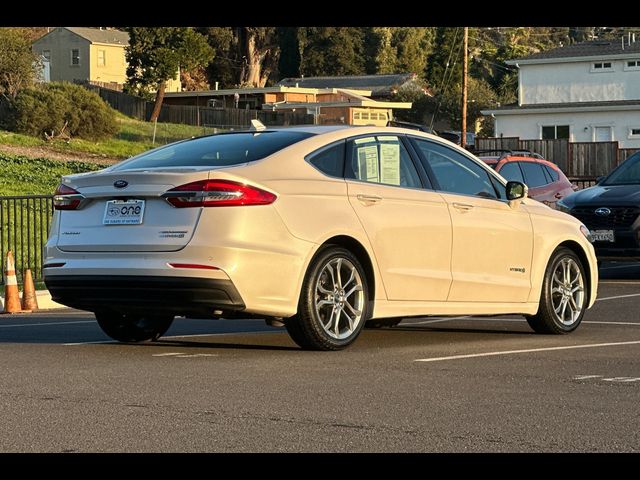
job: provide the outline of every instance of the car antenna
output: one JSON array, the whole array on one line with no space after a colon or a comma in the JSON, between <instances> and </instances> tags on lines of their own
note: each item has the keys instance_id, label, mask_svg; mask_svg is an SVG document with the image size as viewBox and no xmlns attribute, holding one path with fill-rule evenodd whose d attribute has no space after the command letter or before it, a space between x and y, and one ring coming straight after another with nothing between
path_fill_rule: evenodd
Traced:
<instances>
[{"instance_id":1,"label":"car antenna","mask_svg":"<svg viewBox=\"0 0 640 480\"><path fill-rule=\"evenodd\" d=\"M252 118L251 123L250 131L261 131L266 130L267 127L259 120L257 119L253 119Z\"/></svg>"}]
</instances>

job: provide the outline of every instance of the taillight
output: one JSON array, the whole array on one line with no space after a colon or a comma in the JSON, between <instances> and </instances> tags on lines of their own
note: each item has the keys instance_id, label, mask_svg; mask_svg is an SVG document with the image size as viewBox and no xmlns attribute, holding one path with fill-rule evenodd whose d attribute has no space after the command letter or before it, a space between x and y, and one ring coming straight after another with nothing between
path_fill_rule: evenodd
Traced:
<instances>
[{"instance_id":1,"label":"taillight","mask_svg":"<svg viewBox=\"0 0 640 480\"><path fill-rule=\"evenodd\" d=\"M179 186L167 191L163 196L169 203L178 208L197 207L247 206L256 205L265 205L273 203L277 197L273 194L264 190L237 182L225 180L202 180Z\"/></svg>"},{"instance_id":2,"label":"taillight","mask_svg":"<svg viewBox=\"0 0 640 480\"><path fill-rule=\"evenodd\" d=\"M84 196L74 189L61 183L57 188L54 194L53 201L54 209L59 210L76 210L85 198Z\"/></svg>"}]
</instances>

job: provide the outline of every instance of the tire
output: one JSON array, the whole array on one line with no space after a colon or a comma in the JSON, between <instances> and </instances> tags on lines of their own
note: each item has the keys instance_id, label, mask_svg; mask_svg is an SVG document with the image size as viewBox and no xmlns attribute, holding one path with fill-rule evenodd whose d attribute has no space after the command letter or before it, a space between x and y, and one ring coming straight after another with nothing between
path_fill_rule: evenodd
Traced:
<instances>
[{"instance_id":1,"label":"tire","mask_svg":"<svg viewBox=\"0 0 640 480\"><path fill-rule=\"evenodd\" d=\"M113 339L122 342L135 342L154 341L161 337L169 328L173 321L174 317L165 315L149 315L123 314L112 312L95 312L96 319L103 332Z\"/></svg>"},{"instance_id":2,"label":"tire","mask_svg":"<svg viewBox=\"0 0 640 480\"><path fill-rule=\"evenodd\" d=\"M356 257L349 251L341 247L329 246L318 253L310 265L304 279L298 307L298 314L288 319L284 324L293 341L304 349L315 350L342 350L353 342L361 331L371 311L368 290L367 278L364 269Z\"/></svg>"},{"instance_id":3,"label":"tire","mask_svg":"<svg viewBox=\"0 0 640 480\"><path fill-rule=\"evenodd\" d=\"M387 327L394 327L398 325L402 320L402 318L378 318L380 319L375 319L367 321L364 328L371 329L377 329Z\"/></svg>"},{"instance_id":4,"label":"tire","mask_svg":"<svg viewBox=\"0 0 640 480\"><path fill-rule=\"evenodd\" d=\"M526 316L527 322L535 332L543 334L566 334L575 330L581 322L585 312L588 300L587 291L587 277L585 269L579 257L571 250L561 246L553 253L545 271L538 313L532 316Z\"/></svg>"}]
</instances>

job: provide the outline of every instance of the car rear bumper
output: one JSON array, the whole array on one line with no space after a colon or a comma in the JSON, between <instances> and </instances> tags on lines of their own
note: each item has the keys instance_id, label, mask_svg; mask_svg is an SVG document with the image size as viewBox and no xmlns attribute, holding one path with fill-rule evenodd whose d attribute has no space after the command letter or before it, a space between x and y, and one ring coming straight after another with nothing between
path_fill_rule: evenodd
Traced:
<instances>
[{"instance_id":1,"label":"car rear bumper","mask_svg":"<svg viewBox=\"0 0 640 480\"><path fill-rule=\"evenodd\" d=\"M54 301L70 307L88 311L111 310L123 312L132 312L136 311L172 313L176 315L212 315L214 310L233 311L243 310L246 306L231 280L184 277L155 276L99 275L47 275L44 281Z\"/></svg>"}]
</instances>

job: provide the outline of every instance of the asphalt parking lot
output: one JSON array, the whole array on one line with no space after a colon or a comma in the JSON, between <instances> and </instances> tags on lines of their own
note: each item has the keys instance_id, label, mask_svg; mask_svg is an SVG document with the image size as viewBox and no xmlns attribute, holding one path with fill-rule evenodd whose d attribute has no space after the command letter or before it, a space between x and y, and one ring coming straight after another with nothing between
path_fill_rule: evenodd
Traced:
<instances>
[{"instance_id":1,"label":"asphalt parking lot","mask_svg":"<svg viewBox=\"0 0 640 480\"><path fill-rule=\"evenodd\" d=\"M394 329L366 330L347 351L330 353L300 351L284 331L254 320L219 321L177 319L167 335L155 343L135 345L114 344L100 331L91 314L73 310L0 316L0 452L166 452L373 452L640 452L640 408L640 264L603 264L598 302L586 315L580 328L569 336L536 336L520 316L407 319Z\"/></svg>"}]
</instances>

